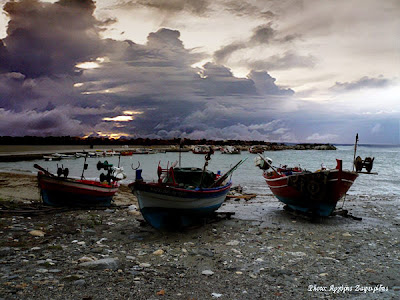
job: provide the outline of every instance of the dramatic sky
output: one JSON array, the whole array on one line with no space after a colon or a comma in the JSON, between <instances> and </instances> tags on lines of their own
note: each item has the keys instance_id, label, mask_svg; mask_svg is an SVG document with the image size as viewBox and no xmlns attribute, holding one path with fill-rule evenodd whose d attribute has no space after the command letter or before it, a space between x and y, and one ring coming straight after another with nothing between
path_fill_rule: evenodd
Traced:
<instances>
[{"instance_id":1,"label":"dramatic sky","mask_svg":"<svg viewBox=\"0 0 400 300\"><path fill-rule=\"evenodd\" d=\"M394 0L160 0L75 0L41 1L36 0L0 1L3 10L0 19L0 135L22 136L27 135L49 136L54 135L167 138L180 137L192 138L261 140L283 142L315 142L352 143L358 131L362 143L400 144L400 0Z\"/></svg>"}]
</instances>

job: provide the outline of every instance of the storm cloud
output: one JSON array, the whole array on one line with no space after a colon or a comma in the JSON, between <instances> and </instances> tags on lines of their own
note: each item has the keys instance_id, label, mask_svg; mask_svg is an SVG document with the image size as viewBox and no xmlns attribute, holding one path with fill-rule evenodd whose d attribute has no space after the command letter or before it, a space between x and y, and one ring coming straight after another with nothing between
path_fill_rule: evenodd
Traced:
<instances>
[{"instance_id":1,"label":"storm cloud","mask_svg":"<svg viewBox=\"0 0 400 300\"><path fill-rule=\"evenodd\" d=\"M133 39L122 40L105 36L108 30L120 22L119 17L96 13L98 8L93 0L63 0L53 3L31 0L9 1L3 6L9 20L6 34L0 44L0 135L42 135L117 136L167 138L178 137L226 139L251 139L288 142L349 139L354 134L345 129L350 124L354 129L363 124L365 131L376 135L394 127L399 112L385 109L385 121L375 112L371 103L356 111L357 116L351 115L350 101L342 101L351 92L372 87L384 96L396 94L394 90L388 94L387 88L396 88L396 79L385 74L381 76L366 72L361 76L348 75L341 80L331 79L326 89L318 88L316 78L332 78L311 73L282 80L283 76L299 69L314 72L329 56L317 56L306 48L302 49L311 30L300 26L291 29L292 24L302 22L288 11L307 10L308 6L297 1L269 2L225 1L220 2L202 1L125 1L119 4L132 11L146 9L162 13L171 22L180 18L195 18L195 26L189 22L180 27L162 27L146 32L147 38L139 43ZM225 41L208 53L204 47L188 47L188 35L203 29L209 17L217 14L217 10L234 15L237 20L253 20L246 33ZM288 83L299 81L307 82L312 79L316 80L298 92L298 87ZM299 99L298 94L305 94L309 89L309 99ZM295 19L288 23L281 22L289 15ZM237 76L237 66L243 69L241 76ZM321 4L318 9L325 12L326 6ZM320 96L314 91L322 91ZM295 10L289 3L295 4Z\"/></svg>"},{"instance_id":2,"label":"storm cloud","mask_svg":"<svg viewBox=\"0 0 400 300\"><path fill-rule=\"evenodd\" d=\"M95 6L94 1L62 0L53 4L34 1L25 0L18 2L9 2L4 5L4 10L10 18L7 31L7 37L2 41L4 46L0 48L1 70L11 72L19 72L30 78L45 76L55 76L61 74L73 74L76 63L90 60L96 58L102 51L103 43L99 36L100 24L93 16Z\"/></svg>"},{"instance_id":3,"label":"storm cloud","mask_svg":"<svg viewBox=\"0 0 400 300\"><path fill-rule=\"evenodd\" d=\"M0 99L2 107L2 119L9 119L11 124L21 123L17 130L6 129L6 122L2 123L1 133L14 135L31 134L39 135L74 134L82 135L97 132L104 134L115 132L131 136L152 135L163 130L167 132L184 133L190 135L202 128L201 122L193 122L196 112L206 111L210 102L218 102L216 98L226 99L239 96L254 97L264 95L292 95L293 91L279 88L267 73L263 77L254 73L248 78L236 78L228 67L208 62L199 69L191 66L202 58L202 54L185 48L180 37L180 31L165 28L149 33L146 44L140 45L130 41L118 41L101 38L99 34L104 23L92 16L95 8L93 1L60 1L53 4L26 0L18 2L9 2L4 7L10 18L9 27L0 53L5 58L1 65L0 86ZM124 122L119 121L127 110L137 113ZM238 122L229 118L217 126L232 126ZM78 67L79 63L93 62L93 68Z\"/></svg>"}]
</instances>

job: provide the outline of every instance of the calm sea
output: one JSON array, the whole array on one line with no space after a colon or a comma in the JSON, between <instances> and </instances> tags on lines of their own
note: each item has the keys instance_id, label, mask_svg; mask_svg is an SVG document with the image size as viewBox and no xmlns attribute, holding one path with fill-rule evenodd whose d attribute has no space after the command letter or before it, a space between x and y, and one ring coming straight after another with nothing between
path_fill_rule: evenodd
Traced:
<instances>
[{"instance_id":1,"label":"calm sea","mask_svg":"<svg viewBox=\"0 0 400 300\"><path fill-rule=\"evenodd\" d=\"M368 157L375 157L372 171L379 175L368 175L360 174L348 193L352 195L360 195L379 196L400 195L400 146L391 147L373 146L359 146L356 153L363 158ZM272 159L275 166L283 165L294 166L300 166L310 171L314 171L320 168L322 163L329 168L335 168L337 159L343 159L343 168L351 170L354 150L353 146L338 146L336 151L309 150L305 151L292 150L265 152L264 155ZM244 152L239 155L220 154L216 152L209 163L208 169L215 172L219 170L223 173L227 171L241 159L248 158L232 176L233 184L242 186L247 193L255 193L261 195L272 195L262 176L262 171L254 166L254 159L257 155ZM136 155L128 157L121 157L121 165L128 177L122 183L131 183L135 177L135 173L130 166L136 167L140 161L140 167L143 171L143 178L148 181L157 180L157 166L160 162L163 168L178 160L180 154L171 152L145 155ZM57 162L48 162L43 160L0 163L0 171L27 172L37 173L32 164L36 163L56 174L57 164L70 168L70 177L81 177L84 158L78 159L70 159ZM85 177L91 179L98 178L100 172L96 168L97 162L106 160L114 165L118 165L118 157L108 157L104 158L87 158L89 167L85 172ZM204 155L194 154L187 152L181 154L182 167L204 167Z\"/></svg>"}]
</instances>

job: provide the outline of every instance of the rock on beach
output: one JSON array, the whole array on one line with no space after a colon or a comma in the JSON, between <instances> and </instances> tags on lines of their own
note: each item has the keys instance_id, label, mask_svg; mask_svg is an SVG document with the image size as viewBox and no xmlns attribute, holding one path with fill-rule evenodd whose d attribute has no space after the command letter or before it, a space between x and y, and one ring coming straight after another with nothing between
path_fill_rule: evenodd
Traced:
<instances>
[{"instance_id":1,"label":"rock on beach","mask_svg":"<svg viewBox=\"0 0 400 300\"><path fill-rule=\"evenodd\" d=\"M269 195L261 195L245 203L228 200L220 210L237 212L232 218L177 232L164 232L155 230L142 221L141 216L132 215L126 205L137 205L137 201L127 189L121 189L112 213L101 210L79 210L31 216L24 215L0 214L0 299L217 299L400 299L400 229L398 208L399 196L369 197L346 196L346 206L355 216L362 217L362 221L336 216L314 222L284 211L278 201ZM21 193L21 202L37 187L36 177L27 177L14 193L15 198ZM348 287L353 290L337 293L328 290L333 284L335 288ZM28 233L33 229L39 229L46 235L37 237ZM3 176L0 185L7 185L8 176ZM18 181L18 176L14 176L9 180ZM361 291L355 291L357 284Z\"/></svg>"}]
</instances>

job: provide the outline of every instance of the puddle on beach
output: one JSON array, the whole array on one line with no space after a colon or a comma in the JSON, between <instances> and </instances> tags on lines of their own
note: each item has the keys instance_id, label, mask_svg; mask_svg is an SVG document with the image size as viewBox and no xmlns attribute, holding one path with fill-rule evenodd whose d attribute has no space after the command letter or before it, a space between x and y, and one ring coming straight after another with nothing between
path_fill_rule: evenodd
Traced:
<instances>
[{"instance_id":1,"label":"puddle on beach","mask_svg":"<svg viewBox=\"0 0 400 300\"><path fill-rule=\"evenodd\" d=\"M344 204L343 209L348 210L351 215L362 218L361 222L350 217L345 217L338 215L319 219L315 222L311 222L310 218L289 212L283 209L284 204L280 202L272 196L266 195L264 196L258 196L248 201L243 200L237 201L232 199L225 202L218 212L234 212L233 218L246 221L251 221L256 225L263 227L272 227L276 226L285 227L293 227L296 223L304 228L320 226L331 227L340 227L352 229L373 228L377 226L392 226L394 222L400 223L399 215L396 215L397 199L393 197L385 197L382 201L378 201L374 198L364 197L348 197ZM339 201L337 209L342 208L343 201Z\"/></svg>"}]
</instances>

